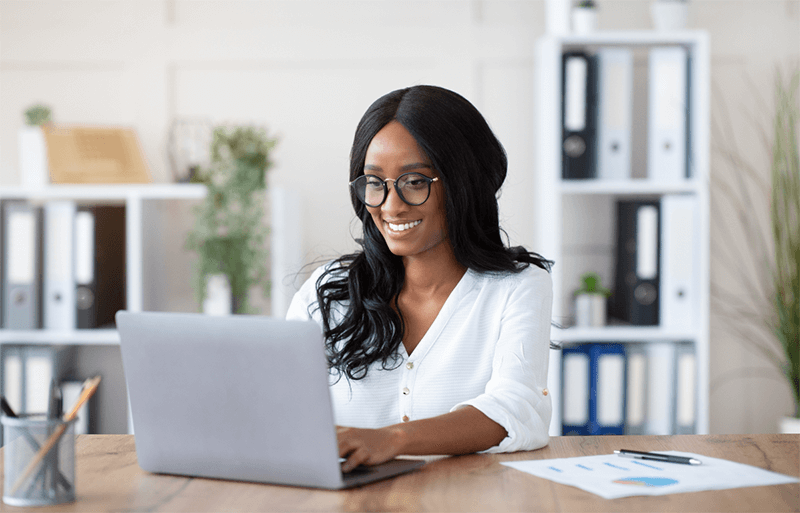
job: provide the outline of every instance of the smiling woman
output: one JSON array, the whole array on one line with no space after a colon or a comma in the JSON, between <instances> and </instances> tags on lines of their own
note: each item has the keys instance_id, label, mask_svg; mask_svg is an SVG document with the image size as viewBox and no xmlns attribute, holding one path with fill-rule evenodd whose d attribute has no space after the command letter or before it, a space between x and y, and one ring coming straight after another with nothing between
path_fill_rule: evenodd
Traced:
<instances>
[{"instance_id":1,"label":"smiling woman","mask_svg":"<svg viewBox=\"0 0 800 513\"><path fill-rule=\"evenodd\" d=\"M286 317L319 321L326 339L332 394L344 471L359 464L376 464L400 454L456 454L487 450L497 452L534 449L546 445L551 406L546 386L552 289L548 260L521 247L509 248L502 241L496 196L508 172L505 152L480 113L467 100L452 91L432 86L417 86L388 93L370 106L356 129L350 164L351 201L363 226L362 251L342 257L318 269L296 295Z\"/></svg>"}]
</instances>

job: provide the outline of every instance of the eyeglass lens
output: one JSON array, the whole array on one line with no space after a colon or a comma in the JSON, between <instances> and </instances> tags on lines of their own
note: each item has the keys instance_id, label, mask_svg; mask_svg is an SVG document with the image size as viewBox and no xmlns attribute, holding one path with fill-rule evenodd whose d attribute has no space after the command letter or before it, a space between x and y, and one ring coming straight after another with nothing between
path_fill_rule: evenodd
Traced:
<instances>
[{"instance_id":1,"label":"eyeglass lens","mask_svg":"<svg viewBox=\"0 0 800 513\"><path fill-rule=\"evenodd\" d=\"M373 175L362 175L352 183L359 199L369 206L374 207L380 206L385 201L388 191L388 183L393 182L396 192L405 203L415 206L423 204L429 198L431 179L419 173L412 172L400 176L396 181L390 180L385 181Z\"/></svg>"}]
</instances>

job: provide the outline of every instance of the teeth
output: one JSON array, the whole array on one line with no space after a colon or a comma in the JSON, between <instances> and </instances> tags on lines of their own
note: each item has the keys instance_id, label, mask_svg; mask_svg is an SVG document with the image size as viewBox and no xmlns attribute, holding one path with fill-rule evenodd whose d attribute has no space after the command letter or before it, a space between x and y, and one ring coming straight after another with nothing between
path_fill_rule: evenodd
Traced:
<instances>
[{"instance_id":1,"label":"teeth","mask_svg":"<svg viewBox=\"0 0 800 513\"><path fill-rule=\"evenodd\" d=\"M412 228L420 224L421 220L403 224L397 224L387 223L390 229L394 231L404 231L408 229Z\"/></svg>"}]
</instances>

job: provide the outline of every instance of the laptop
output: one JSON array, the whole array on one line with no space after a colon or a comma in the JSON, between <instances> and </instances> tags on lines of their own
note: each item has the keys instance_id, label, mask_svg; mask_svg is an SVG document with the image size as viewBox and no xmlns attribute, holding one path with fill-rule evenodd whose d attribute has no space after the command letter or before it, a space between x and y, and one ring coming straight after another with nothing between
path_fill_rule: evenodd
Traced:
<instances>
[{"instance_id":1,"label":"laptop","mask_svg":"<svg viewBox=\"0 0 800 513\"><path fill-rule=\"evenodd\" d=\"M119 311L116 315L123 365L130 401L138 462L142 469L149 472L330 489L343 489L398 475L421 467L425 461L397 459L375 466L361 466L346 474L342 472L328 384L328 372L321 329L314 321L289 321L257 316L214 317L198 314L170 313L135 313Z\"/></svg>"}]
</instances>

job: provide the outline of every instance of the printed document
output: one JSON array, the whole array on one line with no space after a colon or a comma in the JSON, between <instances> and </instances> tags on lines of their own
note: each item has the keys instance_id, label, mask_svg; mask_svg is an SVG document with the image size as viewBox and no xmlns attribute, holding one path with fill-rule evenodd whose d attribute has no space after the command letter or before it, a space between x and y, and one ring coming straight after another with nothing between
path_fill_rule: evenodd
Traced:
<instances>
[{"instance_id":1,"label":"printed document","mask_svg":"<svg viewBox=\"0 0 800 513\"><path fill-rule=\"evenodd\" d=\"M686 465L620 457L614 454L556 459L507 462L503 464L530 474L564 484L577 487L607 499L634 496L661 495L677 493L793 483L799 482L797 478L726 460L696 454L672 451L658 453L691 457L702 461L702 465Z\"/></svg>"}]
</instances>

